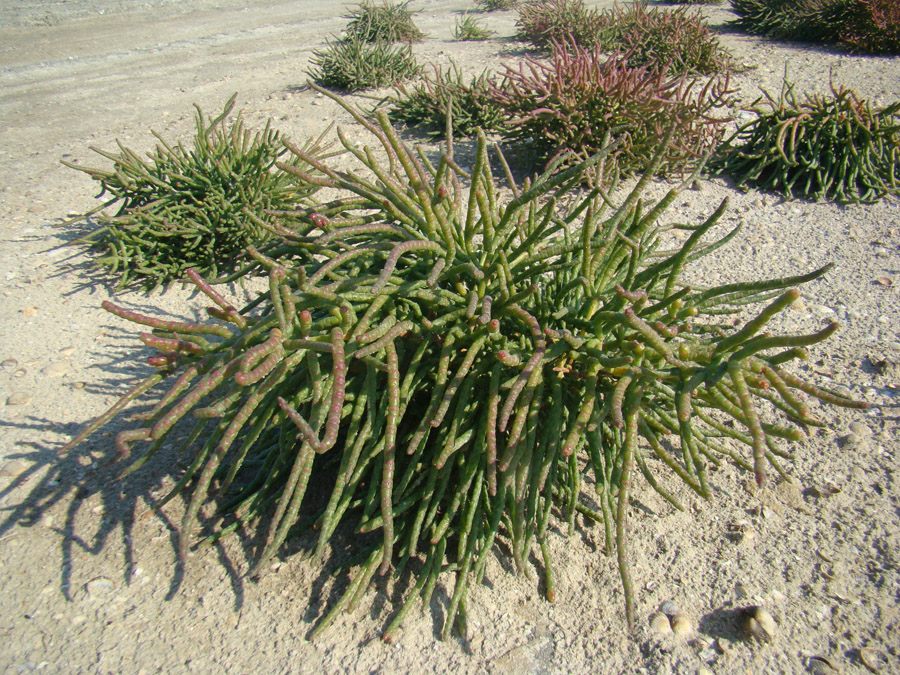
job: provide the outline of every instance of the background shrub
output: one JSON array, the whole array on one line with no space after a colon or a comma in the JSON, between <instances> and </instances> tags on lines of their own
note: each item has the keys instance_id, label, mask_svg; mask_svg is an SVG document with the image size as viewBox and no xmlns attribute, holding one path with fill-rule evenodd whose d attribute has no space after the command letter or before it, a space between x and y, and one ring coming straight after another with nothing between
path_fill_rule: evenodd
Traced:
<instances>
[{"instance_id":1,"label":"background shrub","mask_svg":"<svg viewBox=\"0 0 900 675\"><path fill-rule=\"evenodd\" d=\"M492 95L509 119L501 132L508 141L526 144L548 162L570 150L578 159L590 156L604 145L609 134L621 136L622 144L606 161L604 170L610 177L619 172L628 174L645 169L671 126L675 125L677 130L657 169L661 175L681 171L693 161L712 150L718 141L728 117L724 109L730 95L727 78L703 82L685 75L676 77L648 68L631 68L620 55L607 59L598 46L591 48L555 45L550 62L528 59L515 68L507 67Z\"/></svg>"},{"instance_id":2,"label":"background shrub","mask_svg":"<svg viewBox=\"0 0 900 675\"><path fill-rule=\"evenodd\" d=\"M368 42L356 37L329 43L325 49L312 51L309 73L312 79L323 86L349 92L392 85L398 82L415 76L420 72L420 68L413 55L410 45L399 46L384 41Z\"/></svg>"},{"instance_id":3,"label":"background shrub","mask_svg":"<svg viewBox=\"0 0 900 675\"><path fill-rule=\"evenodd\" d=\"M405 42L409 43L421 41L425 36L415 25L412 17L412 13L408 8L409 2L391 3L386 0L380 4L367 0L353 10L345 18L350 19L345 30L347 38L368 42L384 41L389 42Z\"/></svg>"},{"instance_id":4,"label":"background shrub","mask_svg":"<svg viewBox=\"0 0 900 675\"><path fill-rule=\"evenodd\" d=\"M765 92L752 108L758 117L739 128L720 149L714 164L716 172L733 176L739 186L749 186L776 191L786 196L843 202L873 202L888 194L898 194L900 176L900 101L882 109L873 109L852 90L832 87L831 96L807 96L802 102L796 99L792 86L786 82L777 101Z\"/></svg>"},{"instance_id":5,"label":"background shrub","mask_svg":"<svg viewBox=\"0 0 900 675\"><path fill-rule=\"evenodd\" d=\"M483 41L488 39L494 35L495 31L490 30L485 27L474 17L465 14L463 17L457 18L455 27L453 32L454 38L460 41Z\"/></svg>"},{"instance_id":6,"label":"background shrub","mask_svg":"<svg viewBox=\"0 0 900 675\"><path fill-rule=\"evenodd\" d=\"M731 0L732 6L738 17L732 23L741 30L753 34L763 35L777 39L805 41L821 43L840 43L851 51L874 54L900 54L900 4L895 0Z\"/></svg>"},{"instance_id":7,"label":"background shrub","mask_svg":"<svg viewBox=\"0 0 900 675\"><path fill-rule=\"evenodd\" d=\"M517 38L540 47L549 47L554 42L568 41L578 45L589 46L597 43L603 22L597 10L587 8L582 0L528 0L518 5L519 17L517 21Z\"/></svg>"},{"instance_id":8,"label":"background shrub","mask_svg":"<svg viewBox=\"0 0 900 675\"><path fill-rule=\"evenodd\" d=\"M390 118L395 121L401 121L411 126L421 127L434 135L443 135L446 131L448 104L452 113L452 133L456 137L473 135L479 128L485 131L492 131L498 129L503 118L500 106L491 98L492 82L486 71L474 77L467 83L458 67L454 64L443 71L434 65L432 77L427 77L411 86L397 85L395 94L391 101Z\"/></svg>"},{"instance_id":9,"label":"background shrub","mask_svg":"<svg viewBox=\"0 0 900 675\"><path fill-rule=\"evenodd\" d=\"M278 222L276 211L301 205L316 189L309 183L274 167L287 154L280 135L267 124L263 131L254 133L245 128L240 116L227 126L226 120L235 105L236 93L217 117L209 120L196 106L196 132L190 150L180 143L172 145L156 134L159 144L146 160L120 143L118 153L92 149L113 163L112 169L92 169L65 162L67 166L83 171L100 183L103 193L113 196L92 214L109 207L118 207L112 217L101 211L98 217L101 227L81 240L107 251L94 262L119 277L120 288L134 282L150 288L182 278L190 267L211 278L243 261L247 245L259 245L270 238ZM307 150L317 157L325 151L316 140Z\"/></svg>"},{"instance_id":10,"label":"background shrub","mask_svg":"<svg viewBox=\"0 0 900 675\"><path fill-rule=\"evenodd\" d=\"M730 62L730 56L720 45L716 36L709 28L700 14L683 8L671 9L648 8L644 3L638 2L626 7L616 6L600 15L602 25L600 42L603 48L610 51L619 51L627 55L627 63L632 66L664 67L674 74L687 73L712 74L725 70Z\"/></svg>"},{"instance_id":11,"label":"background shrub","mask_svg":"<svg viewBox=\"0 0 900 675\"><path fill-rule=\"evenodd\" d=\"M491 11L510 10L515 9L518 4L518 0L475 0L475 5L481 10L490 12Z\"/></svg>"},{"instance_id":12,"label":"background shrub","mask_svg":"<svg viewBox=\"0 0 900 675\"><path fill-rule=\"evenodd\" d=\"M900 54L900 3L896 0L856 0L855 4L857 11L854 16L846 25L841 33L841 40L853 52L882 55L893 55Z\"/></svg>"}]
</instances>

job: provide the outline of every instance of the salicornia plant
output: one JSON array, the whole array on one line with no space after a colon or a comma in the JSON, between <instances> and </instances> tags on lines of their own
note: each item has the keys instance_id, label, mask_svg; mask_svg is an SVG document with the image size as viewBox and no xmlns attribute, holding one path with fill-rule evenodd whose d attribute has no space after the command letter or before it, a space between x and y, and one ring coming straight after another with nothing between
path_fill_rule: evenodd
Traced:
<instances>
[{"instance_id":1,"label":"salicornia plant","mask_svg":"<svg viewBox=\"0 0 900 675\"><path fill-rule=\"evenodd\" d=\"M727 71L732 57L721 45L700 14L683 8L670 9L650 8L644 3L638 2L627 7L617 5L601 14L600 46L605 50L622 52L629 66L645 66L651 69L663 69L672 74L686 73L708 75Z\"/></svg>"},{"instance_id":2,"label":"salicornia plant","mask_svg":"<svg viewBox=\"0 0 900 675\"><path fill-rule=\"evenodd\" d=\"M79 218L98 214L100 228L75 243L88 243L106 252L94 262L118 277L120 288L135 282L150 288L182 278L190 267L211 278L241 262L247 245L264 245L278 225L274 211L297 206L316 191L316 187L274 167L286 154L280 134L267 124L263 132L251 133L239 117L227 126L226 121L235 104L236 93L217 117L209 120L197 106L195 134L192 147L167 142L157 133L158 147L145 159L119 142L119 153L91 149L114 163L112 169L93 169L64 161L66 165L84 172L100 183L103 193L111 196L99 207ZM321 156L324 150L318 138L307 147L311 155ZM113 216L103 210L116 207Z\"/></svg>"},{"instance_id":3,"label":"salicornia plant","mask_svg":"<svg viewBox=\"0 0 900 675\"><path fill-rule=\"evenodd\" d=\"M420 72L420 68L413 55L409 44L401 46L383 40L369 42L358 37L348 37L347 39L328 43L324 49L312 51L309 74L314 81L323 86L347 92L354 92L372 88L385 87L415 76Z\"/></svg>"},{"instance_id":4,"label":"salicornia plant","mask_svg":"<svg viewBox=\"0 0 900 675\"><path fill-rule=\"evenodd\" d=\"M448 562L456 573L442 634L465 622L468 588L481 579L498 535L508 541L517 567L524 568L535 546L544 560L547 597L554 597L553 567L547 543L557 506L571 527L578 512L604 526L607 553L617 555L630 624L635 614L627 554L629 495L641 477L675 506L683 508L666 487L675 476L704 498L711 494L707 470L726 461L752 471L761 485L771 464L779 472L784 442L802 439L802 425L819 425L806 396L835 405L865 407L797 377L789 363L836 330L836 323L807 335L771 335L766 325L799 296L793 285L819 277L827 268L795 277L703 288L683 282L684 267L730 240L735 231L707 240L725 210L724 203L701 224L677 226L691 233L678 248L666 250L660 216L679 194L677 188L645 208L640 195L665 154L672 135L661 139L655 161L627 197L616 201L600 187L581 193L584 171L615 150L609 145L579 165L516 185L506 169L511 198L503 202L482 133L470 169L458 165L450 145L433 161L402 143L383 112L374 124L347 108L378 142L375 150L341 139L365 171L340 172L292 145L296 159L315 168L317 175L283 164L284 170L345 195L314 212L302 212L285 244L315 254L283 261L250 251L269 276L269 290L240 312L194 273L189 277L215 304L217 323L195 324L152 318L105 303L112 313L147 327L141 341L163 352L152 361L159 369L69 443L71 448L165 378L169 387L138 425L117 435L118 454L127 458L137 443L149 443L131 471L160 448L180 420L191 417L194 426L182 451L191 464L168 498L185 490L190 496L182 524L182 554L193 537L201 507L215 487L225 522L200 545L261 516L268 520L268 534L252 570L259 573L298 522L316 528L321 556L342 522L366 534L352 582L313 632L313 637L364 596L374 577L420 560L414 583L383 633L386 640L396 637L404 616L422 599L427 604ZM750 321L737 325L731 316L750 311ZM328 485L330 497L307 487ZM582 487L591 484L592 505Z\"/></svg>"},{"instance_id":5,"label":"salicornia plant","mask_svg":"<svg viewBox=\"0 0 900 675\"><path fill-rule=\"evenodd\" d=\"M680 172L715 147L729 118L725 110L730 96L728 78L701 80L686 75L672 76L655 67L629 67L626 54L607 57L598 46L587 48L572 44L555 44L550 61L527 59L515 68L507 66L492 94L508 120L501 132L508 141L527 145L546 161L567 153L570 160L586 158L601 149L611 135L619 135L623 142L607 157L600 173L607 176L645 171L657 150L662 149L662 157L655 168L662 175ZM670 144L661 145L662 137L673 124L679 128Z\"/></svg>"},{"instance_id":6,"label":"salicornia plant","mask_svg":"<svg viewBox=\"0 0 900 675\"><path fill-rule=\"evenodd\" d=\"M778 192L789 198L796 197L843 202L874 202L889 194L897 194L900 189L900 100L884 108L874 108L850 89L832 87L831 94L807 96L800 102L795 95L792 85L785 81L780 96L776 99L766 92L752 107L756 117L742 125L720 148L714 162L715 172L732 176L739 186L749 186Z\"/></svg>"},{"instance_id":7,"label":"salicornia plant","mask_svg":"<svg viewBox=\"0 0 900 675\"><path fill-rule=\"evenodd\" d=\"M389 100L391 107L388 116L394 121L401 121L411 126L420 126L432 134L446 134L449 113L452 134L456 137L474 135L478 129L488 132L496 130L502 125L504 118L501 108L491 97L492 81L487 71L473 77L467 82L458 66L452 64L444 71L435 66L431 75L412 85L397 84L395 94Z\"/></svg>"},{"instance_id":8,"label":"salicornia plant","mask_svg":"<svg viewBox=\"0 0 900 675\"><path fill-rule=\"evenodd\" d=\"M346 28L347 38L356 39L366 42L417 42L423 39L424 35L413 22L413 14L408 8L409 2L392 3L385 1L380 4L367 0L352 10L347 17L349 21Z\"/></svg>"}]
</instances>

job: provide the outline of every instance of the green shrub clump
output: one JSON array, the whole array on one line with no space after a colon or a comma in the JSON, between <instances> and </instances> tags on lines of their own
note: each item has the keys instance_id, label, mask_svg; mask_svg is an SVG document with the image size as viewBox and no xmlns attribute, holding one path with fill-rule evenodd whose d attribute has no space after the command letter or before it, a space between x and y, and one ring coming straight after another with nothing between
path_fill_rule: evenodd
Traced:
<instances>
[{"instance_id":1,"label":"green shrub clump","mask_svg":"<svg viewBox=\"0 0 900 675\"><path fill-rule=\"evenodd\" d=\"M412 13L408 8L409 2L391 3L386 0L380 4L366 0L353 10L345 18L350 19L345 30L347 39L357 39L364 42L404 42L409 43L421 41L425 36L414 23Z\"/></svg>"},{"instance_id":2,"label":"green shrub clump","mask_svg":"<svg viewBox=\"0 0 900 675\"><path fill-rule=\"evenodd\" d=\"M517 7L519 0L475 0L476 6L480 9L487 12L505 10L511 10Z\"/></svg>"},{"instance_id":3,"label":"green shrub clump","mask_svg":"<svg viewBox=\"0 0 900 675\"><path fill-rule=\"evenodd\" d=\"M900 100L884 108L873 108L852 90L832 87L831 96L806 96L805 100L798 101L791 85L786 82L777 100L765 92L751 109L757 117L744 124L721 146L713 163L715 172L732 176L739 186L749 186L778 192L789 198L796 197L843 202L874 202L889 194L897 194L900 182Z\"/></svg>"},{"instance_id":4,"label":"green shrub clump","mask_svg":"<svg viewBox=\"0 0 900 675\"><path fill-rule=\"evenodd\" d=\"M643 3L639 2L625 8L618 6L601 14L603 26L599 34L601 47L610 51L619 51L627 55L627 63L632 66L647 66L653 68L663 68L674 74L693 73L710 75L727 69L731 60L730 55L721 46L716 36L709 28L700 14L681 8L673 10L649 8Z\"/></svg>"},{"instance_id":5,"label":"green shrub clump","mask_svg":"<svg viewBox=\"0 0 900 675\"><path fill-rule=\"evenodd\" d=\"M839 43L851 51L873 54L900 54L900 5L894 0L731 0L732 6L738 17L733 23L739 29L752 34L764 35L775 39L792 40L831 44Z\"/></svg>"},{"instance_id":6,"label":"green shrub clump","mask_svg":"<svg viewBox=\"0 0 900 675\"><path fill-rule=\"evenodd\" d=\"M474 17L465 14L463 17L457 19L453 34L455 39L461 41L484 41L493 36L495 32L485 27Z\"/></svg>"},{"instance_id":7,"label":"green shrub clump","mask_svg":"<svg viewBox=\"0 0 900 675\"><path fill-rule=\"evenodd\" d=\"M180 143L172 145L154 132L159 144L146 160L120 143L118 153L91 148L114 164L111 169L86 168L69 162L63 163L90 175L111 198L78 220L98 214L100 228L74 243L88 243L107 252L93 262L118 277L118 287L139 284L149 289L181 279L189 267L210 278L246 260L246 247L265 243L278 227L278 210L296 207L317 190L314 186L274 166L287 153L279 133L268 125L256 134L246 129L240 116L229 125L225 123L235 104L236 93L217 117L209 120L197 106L195 120L196 130L190 150ZM318 155L323 149L316 143L308 149ZM117 207L111 216L104 209Z\"/></svg>"},{"instance_id":8,"label":"green shrub clump","mask_svg":"<svg viewBox=\"0 0 900 675\"><path fill-rule=\"evenodd\" d=\"M492 82L486 71L467 82L455 63L444 72L434 66L434 77L426 77L414 86L397 85L394 96L391 100L390 118L394 121L400 121L412 126L420 127L435 135L446 134L448 118L446 112L450 111L451 132L454 137L473 136L479 128L485 131L494 131L500 127L503 119L500 106L491 98Z\"/></svg>"},{"instance_id":9,"label":"green shrub clump","mask_svg":"<svg viewBox=\"0 0 900 675\"><path fill-rule=\"evenodd\" d=\"M508 119L501 132L508 141L528 145L545 161L551 162L564 155L570 155L566 163L588 157L606 145L611 135L619 136L621 144L604 162L602 172L607 179L646 170L671 126L677 129L671 141L662 149L663 157L656 170L663 175L680 172L714 148L720 139L729 115L725 111L730 98L728 78L708 80L705 84L686 75L675 77L651 68L633 68L621 57L607 58L598 47L586 48L571 44L567 46L556 45L549 61L527 60L515 68L507 66L492 94Z\"/></svg>"},{"instance_id":10,"label":"green shrub clump","mask_svg":"<svg viewBox=\"0 0 900 675\"><path fill-rule=\"evenodd\" d=\"M418 75L421 69L412 53L410 45L398 46L385 41L368 42L356 37L351 37L344 40L329 43L325 49L314 51L310 60L309 76L316 82L323 86L347 92L353 92L373 88L385 87Z\"/></svg>"},{"instance_id":11,"label":"green shrub clump","mask_svg":"<svg viewBox=\"0 0 900 675\"><path fill-rule=\"evenodd\" d=\"M603 23L601 16L596 10L587 7L582 0L527 0L518 4L517 38L539 47L550 47L554 42L559 43L566 41L583 46L590 46L597 43Z\"/></svg>"},{"instance_id":12,"label":"green shrub clump","mask_svg":"<svg viewBox=\"0 0 900 675\"><path fill-rule=\"evenodd\" d=\"M460 169L449 146L433 164L401 142L382 112L375 123L348 109L376 138L387 161L342 139L363 170L339 173L297 148L297 159L315 165L339 196L310 218L308 236L284 242L314 254L290 259L257 257L271 282L248 311L237 311L200 280L198 286L217 306L218 323L177 324L103 304L119 317L166 331L166 337L144 334L144 342L165 351L155 363L161 368L68 444L71 448L164 378L175 380L149 413L115 440L123 460L142 442L150 444L130 469L145 463L190 412L194 428L181 450L188 468L172 493L190 492L181 527L181 554L185 554L212 488L227 520L200 542L209 544L228 532L261 521L268 533L250 574L261 573L289 535L314 529L313 555L324 555L342 522L365 536L353 539L359 563L350 583L312 633L312 639L362 598L376 574L414 567L417 574L382 635L395 640L404 617L421 599L427 607L447 566L454 572L442 636L465 627L468 589L481 580L498 538L504 539L520 572L539 554L548 598L556 593L548 542L557 516L573 528L577 514L601 523L608 553L616 552L630 625L636 613L628 561L630 496L641 478L677 509L684 508L666 485L675 478L706 499L712 496L708 470L730 461L765 483L770 466L779 472L784 442L801 440L805 425L819 425L804 395L846 407L867 407L797 378L786 365L835 331L837 323L807 335L770 335L765 325L799 297L794 285L819 277L827 267L801 276L699 289L682 281L685 265L722 245L731 235L706 240L726 209L724 202L704 223L684 227L690 234L676 251L658 251L659 216L680 192L676 187L650 209L640 206L648 176L616 204L601 190L579 192L584 170L602 160L609 147L566 172L508 186L513 196L501 203L484 135L479 135L471 172ZM743 326L720 318L757 304L755 317Z\"/></svg>"}]
</instances>

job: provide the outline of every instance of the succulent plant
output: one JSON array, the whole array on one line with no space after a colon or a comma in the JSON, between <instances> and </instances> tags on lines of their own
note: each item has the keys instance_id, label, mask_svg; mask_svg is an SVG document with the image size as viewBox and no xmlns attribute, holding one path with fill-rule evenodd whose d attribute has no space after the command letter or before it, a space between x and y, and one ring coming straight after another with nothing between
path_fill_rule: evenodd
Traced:
<instances>
[{"instance_id":1,"label":"succulent plant","mask_svg":"<svg viewBox=\"0 0 900 675\"><path fill-rule=\"evenodd\" d=\"M453 33L455 39L461 41L483 41L487 40L495 34L495 31L486 28L479 20L474 17L470 16L466 13L461 17L457 18Z\"/></svg>"},{"instance_id":2,"label":"succulent plant","mask_svg":"<svg viewBox=\"0 0 900 675\"><path fill-rule=\"evenodd\" d=\"M408 43L421 41L425 36L414 23L412 13L408 8L409 2L392 3L385 1L380 4L366 0L356 7L345 18L350 19L346 28L347 38L359 40L366 42L404 42Z\"/></svg>"},{"instance_id":3,"label":"succulent plant","mask_svg":"<svg viewBox=\"0 0 900 675\"><path fill-rule=\"evenodd\" d=\"M316 254L287 264L250 251L269 276L269 290L240 312L193 272L189 277L215 304L217 323L193 324L152 318L105 303L112 313L152 329L140 339L163 353L150 361L159 369L71 441L70 449L166 377L171 385L137 427L121 432L115 442L123 460L138 442L151 445L127 470L134 470L162 446L181 418L197 420L182 451L191 464L167 499L186 490L190 496L181 527L182 554L194 536L200 507L216 488L225 522L201 544L265 515L269 533L252 569L258 574L292 531L315 525L321 556L342 521L371 536L358 541L359 565L348 587L315 629L312 638L363 597L375 577L417 560L415 581L382 635L390 641L419 598L428 603L448 562L455 575L442 635L465 625L468 588L480 580L497 537L506 538L520 570L536 545L543 559L548 598L556 593L547 540L556 506L572 527L577 513L604 525L607 552L617 554L630 624L635 614L627 551L629 496L639 477L679 509L665 477L676 477L705 498L710 496L707 467L732 461L765 482L768 464L781 472L782 442L800 440L804 425L820 425L803 396L842 406L866 407L800 379L787 364L836 330L836 323L808 335L772 336L765 326L799 296L793 285L819 277L827 268L790 278L697 288L681 280L686 265L729 241L737 231L705 241L726 209L725 202L700 225L661 226L659 218L680 191L677 187L647 209L640 198L655 165L617 205L601 187L581 193L582 173L612 151L611 146L562 173L550 171L517 186L506 170L512 197L502 204L483 133L469 171L458 166L450 143L435 164L402 143L382 111L375 124L347 108L377 141L386 159L341 137L368 174L337 171L292 145L298 159L315 167L321 178L284 163L285 170L348 195L307 216L309 229L285 242ZM680 247L665 251L660 242L673 226L691 232ZM761 305L743 326L728 316ZM661 162L671 135L661 141L655 162ZM330 486L330 497L307 486Z\"/></svg>"},{"instance_id":4,"label":"succulent plant","mask_svg":"<svg viewBox=\"0 0 900 675\"><path fill-rule=\"evenodd\" d=\"M595 9L587 7L582 0L526 0L517 5L519 16L517 23L517 36L520 40L529 42L539 47L550 47L555 43L571 42L578 45L590 47L597 44L603 23L601 16Z\"/></svg>"},{"instance_id":5,"label":"succulent plant","mask_svg":"<svg viewBox=\"0 0 900 675\"><path fill-rule=\"evenodd\" d=\"M731 23L746 33L763 35L776 39L823 43L839 43L845 34L856 34L863 38L867 35L874 43L882 39L881 33L889 28L887 24L876 26L868 20L879 10L871 11L877 6L864 0L731 0L732 7L739 17ZM894 9L894 24L896 29L900 15ZM893 0L878 3L883 6L889 5Z\"/></svg>"},{"instance_id":6,"label":"succulent plant","mask_svg":"<svg viewBox=\"0 0 900 675\"><path fill-rule=\"evenodd\" d=\"M727 70L732 59L729 53L722 48L716 36L709 28L700 14L683 7L672 9L649 7L644 2L638 2L626 7L617 5L601 14L602 28L599 33L601 47L608 51L618 51L626 55L628 65L664 69L673 74L689 73L710 75Z\"/></svg>"},{"instance_id":7,"label":"succulent plant","mask_svg":"<svg viewBox=\"0 0 900 675\"><path fill-rule=\"evenodd\" d=\"M314 81L323 86L347 92L354 92L372 88L385 87L415 76L420 72L420 68L413 55L410 45L400 46L384 41L369 42L357 37L350 37L342 41L329 42L325 49L312 51L309 74Z\"/></svg>"},{"instance_id":8,"label":"succulent plant","mask_svg":"<svg viewBox=\"0 0 900 675\"><path fill-rule=\"evenodd\" d=\"M728 77L703 82L687 75L671 76L656 68L627 66L627 55L606 56L598 45L588 49L574 44L555 45L550 61L527 59L515 68L507 66L492 94L509 120L501 132L508 141L528 145L546 162L568 152L570 162L586 158L601 149L612 135L620 135L623 141L597 170L601 178L644 171L650 163L668 129L674 124L679 128L674 141L666 146L657 170L663 175L680 172L715 147L729 118L725 110L731 94Z\"/></svg>"},{"instance_id":9,"label":"succulent plant","mask_svg":"<svg viewBox=\"0 0 900 675\"><path fill-rule=\"evenodd\" d=\"M900 189L900 100L882 108L874 108L851 89L831 87L831 95L808 95L800 102L794 94L794 87L785 80L780 96L776 99L765 91L751 108L756 117L745 123L720 147L712 164L714 172L732 176L738 185L779 192L789 198L797 197L842 202L874 202L889 194L897 194Z\"/></svg>"},{"instance_id":10,"label":"succulent plant","mask_svg":"<svg viewBox=\"0 0 900 675\"><path fill-rule=\"evenodd\" d=\"M501 109L491 97L491 79L487 71L475 76L467 83L459 67L454 63L444 71L437 67L433 67L433 77L426 77L410 87L401 83L395 87L395 94L389 99L391 106L389 117L394 121L401 121L411 126L421 127L435 135L446 134L448 121L451 126L450 130L455 137L472 136L479 129L489 132L500 128L503 119ZM451 114L448 120L448 109Z\"/></svg>"},{"instance_id":11,"label":"succulent plant","mask_svg":"<svg viewBox=\"0 0 900 675\"><path fill-rule=\"evenodd\" d=\"M211 120L196 106L196 132L190 150L180 143L171 144L154 132L159 144L146 160L120 143L118 153L92 148L95 152L114 163L111 169L88 168L64 161L64 165L83 171L101 184L101 195L112 195L104 203L76 220L96 215L101 227L73 243L85 243L107 251L93 262L118 277L119 288L134 283L150 288L182 278L190 267L211 278L242 263L247 245L263 246L278 226L277 211L298 206L317 189L274 166L286 153L280 134L267 123L263 132L251 133L239 117L226 127L226 121L236 102L236 94L231 97L220 115ZM319 138L306 149L313 155L321 157L325 150ZM105 213L111 206L117 208L113 216Z\"/></svg>"},{"instance_id":12,"label":"succulent plant","mask_svg":"<svg viewBox=\"0 0 900 675\"><path fill-rule=\"evenodd\" d=\"M900 4L893 0L856 0L855 5L856 11L841 31L841 42L852 51L865 54L892 55L900 54Z\"/></svg>"},{"instance_id":13,"label":"succulent plant","mask_svg":"<svg viewBox=\"0 0 900 675\"><path fill-rule=\"evenodd\" d=\"M475 0L475 5L484 11L512 10L516 8L518 4L518 0Z\"/></svg>"}]
</instances>

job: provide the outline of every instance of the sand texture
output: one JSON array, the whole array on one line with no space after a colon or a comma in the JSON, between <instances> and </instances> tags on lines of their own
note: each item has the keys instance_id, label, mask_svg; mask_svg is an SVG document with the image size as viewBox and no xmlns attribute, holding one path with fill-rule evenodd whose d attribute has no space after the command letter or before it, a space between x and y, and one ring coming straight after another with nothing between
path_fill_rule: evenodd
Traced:
<instances>
[{"instance_id":1,"label":"sand texture","mask_svg":"<svg viewBox=\"0 0 900 675\"><path fill-rule=\"evenodd\" d=\"M720 230L745 222L739 239L691 271L704 284L797 274L834 261L833 272L803 288L803 301L789 312L782 327L805 332L839 319L842 331L814 350L804 374L875 404L869 412L817 409L830 426L798 445L788 468L793 478L756 491L751 476L726 466L712 475L713 499L707 503L672 482L687 511L677 512L640 480L631 505L633 575L638 596L636 629L627 632L615 559L603 555L603 529L581 523L571 538L557 522L550 543L557 567L557 601L551 605L540 595L540 577L515 574L507 546L498 544L483 583L469 592L469 639L437 640L454 577L447 574L427 611L411 613L398 644L386 645L378 638L409 579L381 583L315 644L306 635L340 590L330 573L348 557L352 538L339 540L326 564L303 560L310 537L294 537L269 573L256 583L245 577L258 541L236 536L177 561L177 528L183 506L177 499L157 515L143 516L185 467L180 458L164 453L139 472L119 482L112 458L115 423L75 451L59 458L57 449L148 370L133 327L100 309L112 288L92 271L83 249L59 248L80 229L54 227L68 215L95 207L96 184L59 160L107 166L89 147L113 150L117 139L139 152L153 148L152 128L170 139L190 139L194 102L214 114L235 90L247 124L260 129L268 118L291 139L304 140L337 121L357 140L363 133L334 102L303 87L310 54L346 24L342 2L302 0L183 1L35 0L0 5L0 571L0 669L12 673L295 673L430 672L477 673L799 673L820 665L809 658L821 654L845 673L868 673L861 657L883 659L880 673L900 672L900 429L897 422L900 342L900 201L854 206L781 200L776 195L737 191L718 179L683 192L665 218L700 223L726 195L732 201ZM900 98L900 59L853 56L818 47L773 42L727 31L728 9L704 9L743 69L733 80L745 105L764 88L777 93L786 64L798 91L826 93L830 77L878 105ZM521 58L513 11L478 15L498 36L483 43L460 43L451 37L455 19L472 4L459 0L418 0L416 23L429 37L413 48L420 60L444 66L452 59L470 74ZM178 286L164 294L119 293L120 304L173 317L199 318L206 302ZM737 608L763 604L778 624L771 644L748 643L735 628ZM657 636L648 619L667 600L678 604L693 620L693 631L684 638Z\"/></svg>"}]
</instances>

